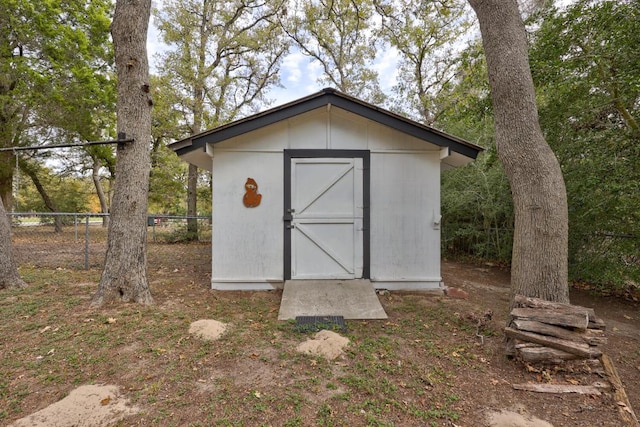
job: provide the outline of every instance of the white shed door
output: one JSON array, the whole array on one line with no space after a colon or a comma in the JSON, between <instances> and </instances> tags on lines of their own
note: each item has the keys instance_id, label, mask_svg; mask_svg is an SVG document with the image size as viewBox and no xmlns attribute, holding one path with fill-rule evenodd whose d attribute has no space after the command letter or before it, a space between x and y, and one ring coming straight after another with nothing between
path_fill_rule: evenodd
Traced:
<instances>
[{"instance_id":1,"label":"white shed door","mask_svg":"<svg viewBox=\"0 0 640 427\"><path fill-rule=\"evenodd\" d=\"M361 278L363 273L363 163L361 158L292 158L291 163L291 279L350 279Z\"/></svg>"}]
</instances>

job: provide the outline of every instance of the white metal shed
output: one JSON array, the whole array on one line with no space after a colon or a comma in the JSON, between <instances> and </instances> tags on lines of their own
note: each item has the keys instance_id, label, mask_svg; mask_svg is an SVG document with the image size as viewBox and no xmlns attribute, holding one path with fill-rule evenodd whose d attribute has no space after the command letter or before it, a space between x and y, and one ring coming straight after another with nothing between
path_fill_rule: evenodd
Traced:
<instances>
[{"instance_id":1,"label":"white metal shed","mask_svg":"<svg viewBox=\"0 0 640 427\"><path fill-rule=\"evenodd\" d=\"M331 89L324 89L318 93L182 140L170 146L181 158L211 172L213 185L212 284L213 289L247 290L280 288L288 279L370 279L377 289L404 290L438 289L441 285L440 260L440 175L441 169L463 165L473 160L482 149L475 145Z\"/></svg>"}]
</instances>

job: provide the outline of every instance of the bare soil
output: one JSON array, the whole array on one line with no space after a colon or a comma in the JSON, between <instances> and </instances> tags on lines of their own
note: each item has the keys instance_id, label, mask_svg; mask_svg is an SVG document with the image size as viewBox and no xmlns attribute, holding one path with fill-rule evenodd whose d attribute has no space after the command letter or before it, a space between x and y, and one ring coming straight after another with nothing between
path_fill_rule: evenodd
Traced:
<instances>
[{"instance_id":1,"label":"bare soil","mask_svg":"<svg viewBox=\"0 0 640 427\"><path fill-rule=\"evenodd\" d=\"M3 291L0 300L0 425L7 425L63 399L79 386L95 384L117 385L120 396L140 411L112 425L207 426L219 425L324 426L491 426L496 414L508 410L526 420L540 419L554 426L622 426L619 406L609 391L600 396L544 394L514 390L512 385L526 382L588 385L604 379L598 363L576 362L558 366L530 366L504 357L504 327L509 305L509 271L496 267L443 261L444 283L470 293L468 300L413 293L385 293L378 295L390 319L383 321L348 321L345 336L351 340L344 353L333 360L297 353L296 348L314 335L298 333L291 322L277 322L281 292L222 292L210 290L210 246L206 244L149 245L149 277L155 304L150 307L124 304L93 311L87 305L99 279L102 244L94 244L90 271L77 268L76 248L54 239L36 244L27 240L15 241L22 276L31 285L28 289ZM572 303L592 307L608 325L605 352L613 359L634 410L640 410L640 307L637 302L595 296L584 290L572 290ZM214 319L227 325L218 341L202 340L189 334L189 324L201 319ZM492 320L479 331L471 318L492 310Z\"/></svg>"},{"instance_id":2,"label":"bare soil","mask_svg":"<svg viewBox=\"0 0 640 427\"><path fill-rule=\"evenodd\" d=\"M15 422L9 427L97 427L111 425L137 412L138 409L130 405L126 399L122 398L116 386L100 385L83 385L71 391L69 395L39 411Z\"/></svg>"}]
</instances>

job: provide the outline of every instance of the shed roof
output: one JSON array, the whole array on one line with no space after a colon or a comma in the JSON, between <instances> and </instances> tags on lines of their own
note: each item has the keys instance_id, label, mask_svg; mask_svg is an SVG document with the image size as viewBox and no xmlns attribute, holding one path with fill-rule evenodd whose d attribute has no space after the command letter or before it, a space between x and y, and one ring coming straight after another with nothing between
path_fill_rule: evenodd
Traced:
<instances>
[{"instance_id":1,"label":"shed roof","mask_svg":"<svg viewBox=\"0 0 640 427\"><path fill-rule=\"evenodd\" d=\"M368 119L390 127L396 130L441 147L447 147L452 151L470 159L475 159L483 148L462 139L404 117L387 110L345 94L332 88L325 88L319 92L259 113L188 137L170 144L169 147L180 156L187 154L195 150L204 150L207 143L215 144L229 139L322 107L328 105L332 105Z\"/></svg>"}]
</instances>

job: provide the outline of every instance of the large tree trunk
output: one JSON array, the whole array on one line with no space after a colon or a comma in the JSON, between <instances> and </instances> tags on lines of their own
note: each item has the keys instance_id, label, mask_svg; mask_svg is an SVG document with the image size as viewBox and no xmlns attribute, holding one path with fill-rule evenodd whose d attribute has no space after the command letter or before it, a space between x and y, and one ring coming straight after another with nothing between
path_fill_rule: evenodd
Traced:
<instances>
[{"instance_id":1,"label":"large tree trunk","mask_svg":"<svg viewBox=\"0 0 640 427\"><path fill-rule=\"evenodd\" d=\"M12 153L7 151L8 152L0 152L0 198L7 210L11 211L13 204L13 181L14 165L15 161Z\"/></svg>"},{"instance_id":2,"label":"large tree trunk","mask_svg":"<svg viewBox=\"0 0 640 427\"><path fill-rule=\"evenodd\" d=\"M6 67L1 67L0 73L0 147L5 148L11 147L16 141L15 123L17 119L17 110L12 100L14 99L13 92L17 84L16 79L11 76ZM5 210L12 211L13 201L13 177L15 161L14 153L8 151L4 152L0 152L0 198L4 204ZM5 26L0 31L0 51L5 52L11 52L13 49L9 41L8 33L11 30ZM11 58L7 61L3 58L4 62L12 63Z\"/></svg>"},{"instance_id":3,"label":"large tree trunk","mask_svg":"<svg viewBox=\"0 0 640 427\"><path fill-rule=\"evenodd\" d=\"M22 287L26 286L26 283L22 281L18 273L13 256L12 250L11 229L10 222L6 214L2 200L0 197L0 289L16 287Z\"/></svg>"},{"instance_id":4,"label":"large tree trunk","mask_svg":"<svg viewBox=\"0 0 640 427\"><path fill-rule=\"evenodd\" d=\"M566 190L561 170L557 159L544 138L539 124L534 87L528 60L528 49L525 29L515 0L468 0L478 16L486 58L493 103L495 126L495 139L499 157L509 180L514 201L515 221L511 277L512 293L554 301L568 303L567 265L568 261L568 219Z\"/></svg>"},{"instance_id":5,"label":"large tree trunk","mask_svg":"<svg viewBox=\"0 0 640 427\"><path fill-rule=\"evenodd\" d=\"M108 234L108 245L104 268L97 292L93 297L91 306L99 306L114 301L134 302L149 304L153 302L148 284L146 268L147 261L146 246L147 203L149 179L151 132L151 101L149 85L149 72L146 43L150 14L151 0L117 0L111 29L114 45L118 80L117 123L118 134L125 133L127 138L134 137L134 142L118 144L115 182L111 208L111 217Z\"/></svg>"}]
</instances>

